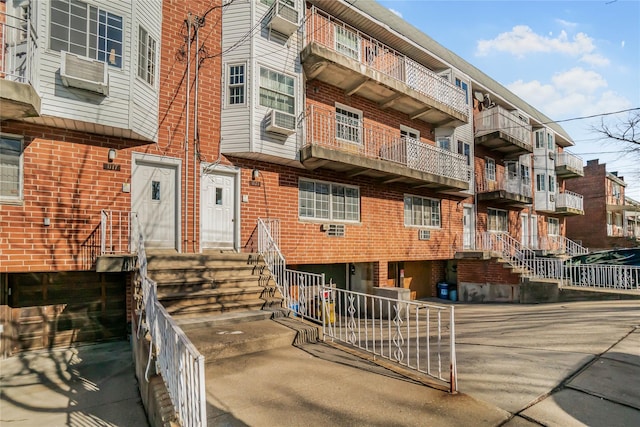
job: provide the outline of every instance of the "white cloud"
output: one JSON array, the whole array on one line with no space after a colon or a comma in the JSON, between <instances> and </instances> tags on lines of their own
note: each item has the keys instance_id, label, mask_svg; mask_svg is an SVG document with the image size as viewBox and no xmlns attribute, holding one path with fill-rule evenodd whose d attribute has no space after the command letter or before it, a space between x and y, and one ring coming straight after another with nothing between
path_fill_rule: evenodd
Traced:
<instances>
[{"instance_id":1,"label":"white cloud","mask_svg":"<svg viewBox=\"0 0 640 427\"><path fill-rule=\"evenodd\" d=\"M621 43L621 48L624 48L625 46L625 40L622 40Z\"/></svg>"},{"instance_id":2,"label":"white cloud","mask_svg":"<svg viewBox=\"0 0 640 427\"><path fill-rule=\"evenodd\" d=\"M559 18L555 20L557 23L564 27L570 28L574 28L578 26L578 24L577 23L568 21L561 19L560 20Z\"/></svg>"},{"instance_id":3,"label":"white cloud","mask_svg":"<svg viewBox=\"0 0 640 427\"><path fill-rule=\"evenodd\" d=\"M564 30L555 38L540 35L535 33L529 26L524 25L514 26L511 31L499 34L496 38L489 40L479 40L477 43L476 55L480 56L484 56L496 51L510 53L519 57L523 57L526 53L539 52L552 53L554 52L576 56L588 54L595 50L595 46L592 38L582 32L578 33L570 39Z\"/></svg>"},{"instance_id":4,"label":"white cloud","mask_svg":"<svg viewBox=\"0 0 640 427\"><path fill-rule=\"evenodd\" d=\"M579 60L593 66L604 67L610 65L609 59L599 54L595 53L584 54Z\"/></svg>"},{"instance_id":5,"label":"white cloud","mask_svg":"<svg viewBox=\"0 0 640 427\"><path fill-rule=\"evenodd\" d=\"M632 106L630 100L614 91L605 89L609 86L603 76L593 71L576 67L567 71L555 74L552 78L550 83L546 84L536 80L526 82L520 79L506 86L514 93L553 119L570 118L604 113L626 109Z\"/></svg>"},{"instance_id":6,"label":"white cloud","mask_svg":"<svg viewBox=\"0 0 640 427\"><path fill-rule=\"evenodd\" d=\"M388 9L394 14L401 18L403 17L401 13L401 12L398 11L390 8Z\"/></svg>"}]
</instances>

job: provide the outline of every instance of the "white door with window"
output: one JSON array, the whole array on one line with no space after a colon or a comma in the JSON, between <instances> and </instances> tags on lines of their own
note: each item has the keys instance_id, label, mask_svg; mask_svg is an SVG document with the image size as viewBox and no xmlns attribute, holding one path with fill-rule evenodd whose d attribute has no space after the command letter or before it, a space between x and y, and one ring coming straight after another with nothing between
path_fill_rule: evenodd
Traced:
<instances>
[{"instance_id":1,"label":"white door with window","mask_svg":"<svg viewBox=\"0 0 640 427\"><path fill-rule=\"evenodd\" d=\"M537 216L535 215L531 215L531 243L530 248L533 249L538 249L539 246L538 241L538 225Z\"/></svg>"},{"instance_id":2,"label":"white door with window","mask_svg":"<svg viewBox=\"0 0 640 427\"><path fill-rule=\"evenodd\" d=\"M521 217L521 243L524 247L528 247L529 245L530 240L529 217L527 214L522 214Z\"/></svg>"},{"instance_id":3,"label":"white door with window","mask_svg":"<svg viewBox=\"0 0 640 427\"><path fill-rule=\"evenodd\" d=\"M463 249L474 249L474 242L475 238L474 234L473 215L473 208L470 206L465 206L463 210Z\"/></svg>"},{"instance_id":4,"label":"white door with window","mask_svg":"<svg viewBox=\"0 0 640 427\"><path fill-rule=\"evenodd\" d=\"M236 175L233 173L224 173L216 172L214 173L203 173L201 180L201 245L203 249L208 248L234 248L236 201L235 193L236 181Z\"/></svg>"},{"instance_id":5,"label":"white door with window","mask_svg":"<svg viewBox=\"0 0 640 427\"><path fill-rule=\"evenodd\" d=\"M145 246L150 248L179 249L178 224L179 214L177 201L179 160L169 159L165 160L151 156L134 156L131 191L132 211L137 213L145 241Z\"/></svg>"}]
</instances>

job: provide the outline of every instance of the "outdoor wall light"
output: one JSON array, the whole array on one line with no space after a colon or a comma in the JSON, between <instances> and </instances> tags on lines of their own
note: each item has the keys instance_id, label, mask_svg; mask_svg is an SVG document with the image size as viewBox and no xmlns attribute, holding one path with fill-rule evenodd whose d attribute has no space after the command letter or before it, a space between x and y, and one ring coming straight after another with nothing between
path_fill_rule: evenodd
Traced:
<instances>
[{"instance_id":1,"label":"outdoor wall light","mask_svg":"<svg viewBox=\"0 0 640 427\"><path fill-rule=\"evenodd\" d=\"M112 148L113 149L109 149L108 154L108 160L109 162L113 162L115 159L117 154L116 150Z\"/></svg>"},{"instance_id":2,"label":"outdoor wall light","mask_svg":"<svg viewBox=\"0 0 640 427\"><path fill-rule=\"evenodd\" d=\"M259 175L259 170L254 168L251 175L252 177L252 181L256 181L258 179Z\"/></svg>"}]
</instances>

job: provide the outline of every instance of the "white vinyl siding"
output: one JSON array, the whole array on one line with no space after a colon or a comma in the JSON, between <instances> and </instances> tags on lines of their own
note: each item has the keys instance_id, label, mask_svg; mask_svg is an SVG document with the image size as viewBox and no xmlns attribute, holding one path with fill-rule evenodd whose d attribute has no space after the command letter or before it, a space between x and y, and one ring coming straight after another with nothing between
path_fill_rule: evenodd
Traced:
<instances>
[{"instance_id":1,"label":"white vinyl siding","mask_svg":"<svg viewBox=\"0 0 640 427\"><path fill-rule=\"evenodd\" d=\"M308 180L299 180L299 217L301 218L334 220L356 222L360 221L360 196L358 187L349 186L333 183Z\"/></svg>"},{"instance_id":2,"label":"white vinyl siding","mask_svg":"<svg viewBox=\"0 0 640 427\"><path fill-rule=\"evenodd\" d=\"M407 226L430 227L441 227L441 216L440 209L441 205L440 200L421 197L418 196L404 195L404 225Z\"/></svg>"},{"instance_id":3,"label":"white vinyl siding","mask_svg":"<svg viewBox=\"0 0 640 427\"><path fill-rule=\"evenodd\" d=\"M21 139L2 136L0 138L0 203L5 202L18 202L22 200L22 182L23 178L22 157L23 148Z\"/></svg>"},{"instance_id":4,"label":"white vinyl siding","mask_svg":"<svg viewBox=\"0 0 640 427\"><path fill-rule=\"evenodd\" d=\"M488 230L495 232L508 232L508 211L503 210L488 208Z\"/></svg>"}]
</instances>

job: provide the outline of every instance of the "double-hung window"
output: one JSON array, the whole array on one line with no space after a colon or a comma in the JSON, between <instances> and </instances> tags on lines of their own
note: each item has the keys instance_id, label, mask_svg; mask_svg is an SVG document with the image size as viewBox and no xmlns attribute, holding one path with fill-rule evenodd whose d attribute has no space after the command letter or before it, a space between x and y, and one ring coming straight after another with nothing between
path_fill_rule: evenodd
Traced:
<instances>
[{"instance_id":1,"label":"double-hung window","mask_svg":"<svg viewBox=\"0 0 640 427\"><path fill-rule=\"evenodd\" d=\"M227 105L245 105L245 84L246 80L245 73L245 64L229 64L227 70Z\"/></svg>"},{"instance_id":2,"label":"double-hung window","mask_svg":"<svg viewBox=\"0 0 640 427\"><path fill-rule=\"evenodd\" d=\"M550 218L552 217L548 218L548 230L547 234L549 235L553 235L555 236L560 235L560 231L559 220L556 218Z\"/></svg>"},{"instance_id":3,"label":"double-hung window","mask_svg":"<svg viewBox=\"0 0 640 427\"><path fill-rule=\"evenodd\" d=\"M488 230L494 232L508 232L508 212L504 210L488 208Z\"/></svg>"},{"instance_id":4,"label":"double-hung window","mask_svg":"<svg viewBox=\"0 0 640 427\"><path fill-rule=\"evenodd\" d=\"M360 196L358 187L311 180L301 179L299 182L299 216L302 218L335 220L357 222L360 220Z\"/></svg>"},{"instance_id":5,"label":"double-hung window","mask_svg":"<svg viewBox=\"0 0 640 427\"><path fill-rule=\"evenodd\" d=\"M360 60L360 38L357 33L339 25L335 25L335 49L336 51L356 60Z\"/></svg>"},{"instance_id":6,"label":"double-hung window","mask_svg":"<svg viewBox=\"0 0 640 427\"><path fill-rule=\"evenodd\" d=\"M536 177L536 191L546 191L546 185L545 181L546 179L546 175L544 174L537 174Z\"/></svg>"},{"instance_id":7,"label":"double-hung window","mask_svg":"<svg viewBox=\"0 0 640 427\"><path fill-rule=\"evenodd\" d=\"M489 181L496 181L496 167L495 160L491 158L485 158L485 170L486 180Z\"/></svg>"},{"instance_id":8,"label":"double-hung window","mask_svg":"<svg viewBox=\"0 0 640 427\"><path fill-rule=\"evenodd\" d=\"M55 51L67 51L79 55L105 62L121 69L123 56L123 18L101 8L76 0L57 0L51 2L50 17L49 48Z\"/></svg>"},{"instance_id":9,"label":"double-hung window","mask_svg":"<svg viewBox=\"0 0 640 427\"><path fill-rule=\"evenodd\" d=\"M22 157L23 148L21 139L2 136L0 138L0 202L20 202L22 199L22 182L23 178Z\"/></svg>"},{"instance_id":10,"label":"double-hung window","mask_svg":"<svg viewBox=\"0 0 640 427\"><path fill-rule=\"evenodd\" d=\"M404 220L405 226L434 227L440 227L441 225L440 200L409 195L404 195Z\"/></svg>"},{"instance_id":11,"label":"double-hung window","mask_svg":"<svg viewBox=\"0 0 640 427\"><path fill-rule=\"evenodd\" d=\"M555 192L556 187L556 183L555 176L553 175L549 175L549 187L548 185L549 192Z\"/></svg>"},{"instance_id":12,"label":"double-hung window","mask_svg":"<svg viewBox=\"0 0 640 427\"><path fill-rule=\"evenodd\" d=\"M155 86L156 60L156 40L148 34L148 32L141 25L139 28L138 53L138 70L137 75L145 81L151 86Z\"/></svg>"},{"instance_id":13,"label":"double-hung window","mask_svg":"<svg viewBox=\"0 0 640 427\"><path fill-rule=\"evenodd\" d=\"M354 143L361 144L362 142L362 112L336 103L336 138Z\"/></svg>"},{"instance_id":14,"label":"double-hung window","mask_svg":"<svg viewBox=\"0 0 640 427\"><path fill-rule=\"evenodd\" d=\"M290 114L295 115L295 80L294 78L261 66L260 71L260 91L259 93L260 105L269 108L284 112Z\"/></svg>"},{"instance_id":15,"label":"double-hung window","mask_svg":"<svg viewBox=\"0 0 640 427\"><path fill-rule=\"evenodd\" d=\"M464 91L465 95L465 101L467 105L469 100L468 97L468 87L467 83L458 78L456 78L455 81L455 85Z\"/></svg>"},{"instance_id":16,"label":"double-hung window","mask_svg":"<svg viewBox=\"0 0 640 427\"><path fill-rule=\"evenodd\" d=\"M451 150L451 142L450 137L437 137L436 140L436 145L440 148L449 151Z\"/></svg>"}]
</instances>

